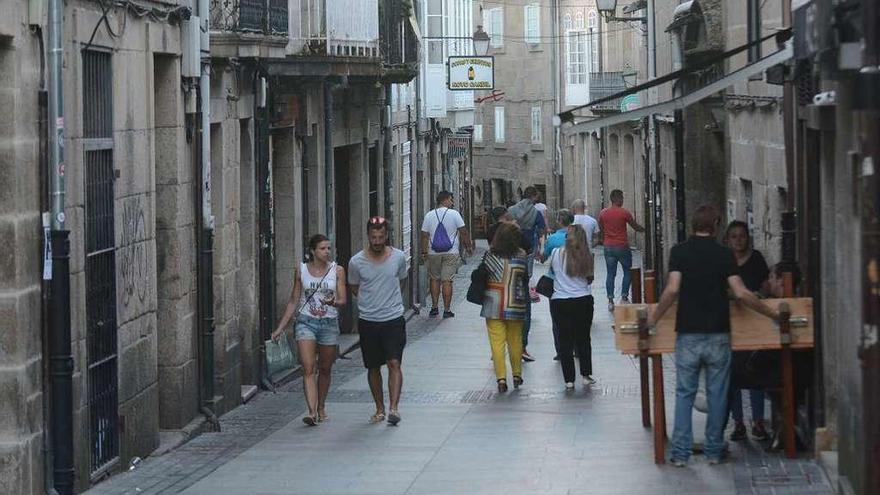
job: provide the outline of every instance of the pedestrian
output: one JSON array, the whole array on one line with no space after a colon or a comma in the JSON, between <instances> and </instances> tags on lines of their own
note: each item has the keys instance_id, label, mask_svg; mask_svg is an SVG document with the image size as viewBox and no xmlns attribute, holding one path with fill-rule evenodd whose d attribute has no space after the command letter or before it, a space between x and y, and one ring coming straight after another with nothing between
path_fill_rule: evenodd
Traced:
<instances>
[{"instance_id":1,"label":"pedestrian","mask_svg":"<svg viewBox=\"0 0 880 495\"><path fill-rule=\"evenodd\" d=\"M556 222L559 227L557 231L547 237L541 255L541 262L549 260L553 250L564 246L569 229L572 224L574 217L569 210L561 209L556 213ZM552 329L556 354L554 360L558 361L560 356L559 333L557 325L553 322ZM556 277L551 266L546 275L552 279Z\"/></svg>"},{"instance_id":2,"label":"pedestrian","mask_svg":"<svg viewBox=\"0 0 880 495\"><path fill-rule=\"evenodd\" d=\"M599 224L597 220L586 212L586 202L582 199L576 199L571 206L571 211L574 216L573 223L583 227L587 235L588 242L591 248L596 246L598 244L599 236Z\"/></svg>"},{"instance_id":3,"label":"pedestrian","mask_svg":"<svg viewBox=\"0 0 880 495\"><path fill-rule=\"evenodd\" d=\"M406 335L402 289L407 273L406 255L402 251L388 245L388 224L386 218L375 216L367 222L368 248L357 253L350 259L348 280L352 294L357 298L359 314L358 329L364 365L368 370L368 383L377 409L370 420L375 424L386 419L381 368L385 364L388 369L388 391L390 399L387 421L392 425L400 423L399 403L403 378L401 366L403 351L406 344Z\"/></svg>"},{"instance_id":4,"label":"pedestrian","mask_svg":"<svg viewBox=\"0 0 880 495\"><path fill-rule=\"evenodd\" d=\"M515 224L515 221L512 216L507 210L507 208L499 206L492 209L490 213L491 213L492 222L487 229L487 242L490 244L499 225L503 222L511 223Z\"/></svg>"},{"instance_id":5,"label":"pedestrian","mask_svg":"<svg viewBox=\"0 0 880 495\"><path fill-rule=\"evenodd\" d=\"M591 289L594 273L593 257L585 230L579 225L570 225L567 230L564 246L556 248L551 253L550 266L554 274L554 291L550 303L551 315L554 327L558 329L558 354L563 373L566 390L574 389L575 371L573 352L576 348L583 385L587 386L595 383L592 367L590 334L593 317L594 303Z\"/></svg>"},{"instance_id":6,"label":"pedestrian","mask_svg":"<svg viewBox=\"0 0 880 495\"><path fill-rule=\"evenodd\" d=\"M636 232L644 232L644 228L634 220L632 213L623 207L624 195L621 190L615 189L610 193L611 206L602 210L598 220L601 240L604 247L604 255L607 269L606 286L606 291L608 299L608 310L613 312L614 304L614 291L618 262L623 270L623 277L621 291L621 304L629 304L630 278L630 271L632 264L632 255L627 234L627 225L631 226Z\"/></svg>"},{"instance_id":7,"label":"pedestrian","mask_svg":"<svg viewBox=\"0 0 880 495\"><path fill-rule=\"evenodd\" d=\"M327 237L318 233L310 238L308 261L295 268L293 288L282 318L272 336L273 341L279 339L290 321L294 321L297 354L302 364L304 393L308 412L302 421L311 427L328 419L325 406L330 386L332 367L337 357L338 339L340 332L338 324L338 309L347 303L346 277L344 268L331 261L331 244Z\"/></svg>"},{"instance_id":8,"label":"pedestrian","mask_svg":"<svg viewBox=\"0 0 880 495\"><path fill-rule=\"evenodd\" d=\"M696 209L692 222L694 234L690 239L673 247L670 253L667 282L658 304L648 319L648 327L654 327L672 304L678 299L675 327L677 334L675 347L676 387L675 419L672 441L672 465L684 467L693 450L692 412L701 370L705 369L708 412L705 436L704 452L710 464L721 463L724 446L723 430L728 413L727 405L731 366L729 288L736 299L748 307L774 320L779 321L779 313L763 304L744 284L738 273L737 263L732 251L716 242L714 237L720 221L719 210L708 204Z\"/></svg>"},{"instance_id":9,"label":"pedestrian","mask_svg":"<svg viewBox=\"0 0 880 495\"><path fill-rule=\"evenodd\" d=\"M488 275L487 289L481 311L481 316L485 319L497 382L498 391L502 393L508 391L506 366L504 362L505 348L509 357L513 376L513 384L516 389L522 385L522 330L528 305L528 282L526 253L521 247L521 233L518 227L511 223L500 223L484 260Z\"/></svg>"},{"instance_id":10,"label":"pedestrian","mask_svg":"<svg viewBox=\"0 0 880 495\"><path fill-rule=\"evenodd\" d=\"M453 209L454 202L452 192L442 190L437 196L437 208L427 212L422 223L421 246L421 261L427 265L432 303L429 317L439 316L439 300L441 289L445 306L442 318L450 318L455 316L452 309L453 280L460 263L460 245L464 247L466 253L473 254L473 247L465 223L459 212Z\"/></svg>"},{"instance_id":11,"label":"pedestrian","mask_svg":"<svg viewBox=\"0 0 880 495\"><path fill-rule=\"evenodd\" d=\"M767 262L760 251L753 249L752 242L747 224L741 221L733 221L728 225L725 236L725 244L731 248L735 256L740 276L746 288L752 292L757 293L767 286L770 272ZM769 439L764 416L765 394L763 390L749 390L750 401L752 414L751 433L756 440L763 441ZM745 440L747 431L744 421L742 398L742 391L736 384L735 379L731 385L730 409L734 424L734 428L729 440L736 441ZM749 351L733 352L733 367L746 366L755 353Z\"/></svg>"},{"instance_id":12,"label":"pedestrian","mask_svg":"<svg viewBox=\"0 0 880 495\"><path fill-rule=\"evenodd\" d=\"M546 230L546 226L543 215L534 207L540 196L535 186L528 186L523 193L523 198L517 203L509 208L508 211L516 222L521 232L522 238L522 245L527 246L526 251L529 281L533 271L535 257L540 241ZM532 299L530 295L526 310L527 314L523 326L523 347L522 358L527 361L534 361L534 358L527 350L531 318L531 305Z\"/></svg>"}]
</instances>

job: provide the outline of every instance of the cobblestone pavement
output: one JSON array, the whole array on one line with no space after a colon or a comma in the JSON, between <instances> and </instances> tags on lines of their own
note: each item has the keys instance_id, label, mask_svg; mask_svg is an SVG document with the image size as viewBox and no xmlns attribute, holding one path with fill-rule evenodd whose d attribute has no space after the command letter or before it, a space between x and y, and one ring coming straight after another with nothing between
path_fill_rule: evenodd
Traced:
<instances>
[{"instance_id":1,"label":"cobblestone pavement","mask_svg":"<svg viewBox=\"0 0 880 495\"><path fill-rule=\"evenodd\" d=\"M820 494L833 493L818 466L811 459L788 460L751 442L733 444L730 463L710 467L699 454L684 469L653 464L652 432L641 427L637 369L634 361L614 350L608 311L604 310L604 264L598 257L595 293L598 302L593 330L593 356L598 385L565 393L558 364L553 359L549 306L544 299L535 306L529 349L539 360L524 365L524 388L501 395L497 394L484 326L477 307L462 301L476 256L456 279L456 318L447 320L428 319L423 311L408 323L408 344L404 357L403 420L398 428L367 424L373 406L358 350L334 367L333 389L328 400L329 422L309 429L298 420L305 411L299 379L272 393L264 393L221 418L223 432L203 434L178 449L159 457L146 459L136 470L116 476L87 492L96 494L149 493L233 494L242 493L491 493L692 494ZM671 381L666 388L670 432L674 399L674 370L671 359L665 359ZM695 432L701 433L705 416L695 412Z\"/></svg>"}]
</instances>

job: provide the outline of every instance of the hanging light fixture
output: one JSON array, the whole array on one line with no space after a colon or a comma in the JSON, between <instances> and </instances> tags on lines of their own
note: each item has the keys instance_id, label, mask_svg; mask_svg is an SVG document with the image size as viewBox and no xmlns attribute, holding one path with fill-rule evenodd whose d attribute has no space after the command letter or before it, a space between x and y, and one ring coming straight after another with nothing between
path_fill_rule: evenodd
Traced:
<instances>
[{"instance_id":1,"label":"hanging light fixture","mask_svg":"<svg viewBox=\"0 0 880 495\"><path fill-rule=\"evenodd\" d=\"M473 35L474 55L482 56L487 54L490 42L490 36L484 31L482 26L478 25L476 30Z\"/></svg>"}]
</instances>

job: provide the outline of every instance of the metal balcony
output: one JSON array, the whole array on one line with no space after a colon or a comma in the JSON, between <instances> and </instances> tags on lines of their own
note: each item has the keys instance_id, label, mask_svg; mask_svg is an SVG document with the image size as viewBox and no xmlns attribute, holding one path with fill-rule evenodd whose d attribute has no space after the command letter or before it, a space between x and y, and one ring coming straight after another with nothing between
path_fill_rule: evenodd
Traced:
<instances>
[{"instance_id":1,"label":"metal balcony","mask_svg":"<svg viewBox=\"0 0 880 495\"><path fill-rule=\"evenodd\" d=\"M370 58L378 59L380 55L379 42L379 9L378 0L288 0L292 18L291 27L289 53L299 55L319 55L335 57Z\"/></svg>"},{"instance_id":2,"label":"metal balcony","mask_svg":"<svg viewBox=\"0 0 880 495\"><path fill-rule=\"evenodd\" d=\"M592 72L590 75L590 101L594 101L622 91L627 87L623 76L624 72ZM621 99L618 98L589 108L593 113L616 113L620 112Z\"/></svg>"},{"instance_id":3,"label":"metal balcony","mask_svg":"<svg viewBox=\"0 0 880 495\"><path fill-rule=\"evenodd\" d=\"M285 35L288 31L288 0L212 0L210 6L210 27L212 31L265 34L270 35Z\"/></svg>"}]
</instances>

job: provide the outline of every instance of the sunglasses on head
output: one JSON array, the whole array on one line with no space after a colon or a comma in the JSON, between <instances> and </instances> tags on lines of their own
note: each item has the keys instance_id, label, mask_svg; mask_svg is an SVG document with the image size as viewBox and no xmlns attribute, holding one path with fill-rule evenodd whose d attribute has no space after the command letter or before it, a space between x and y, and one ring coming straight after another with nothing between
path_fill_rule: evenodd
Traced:
<instances>
[{"instance_id":1,"label":"sunglasses on head","mask_svg":"<svg viewBox=\"0 0 880 495\"><path fill-rule=\"evenodd\" d=\"M385 224L387 223L387 220L383 217L379 216L375 216L370 218L368 223L372 225L376 225Z\"/></svg>"}]
</instances>

